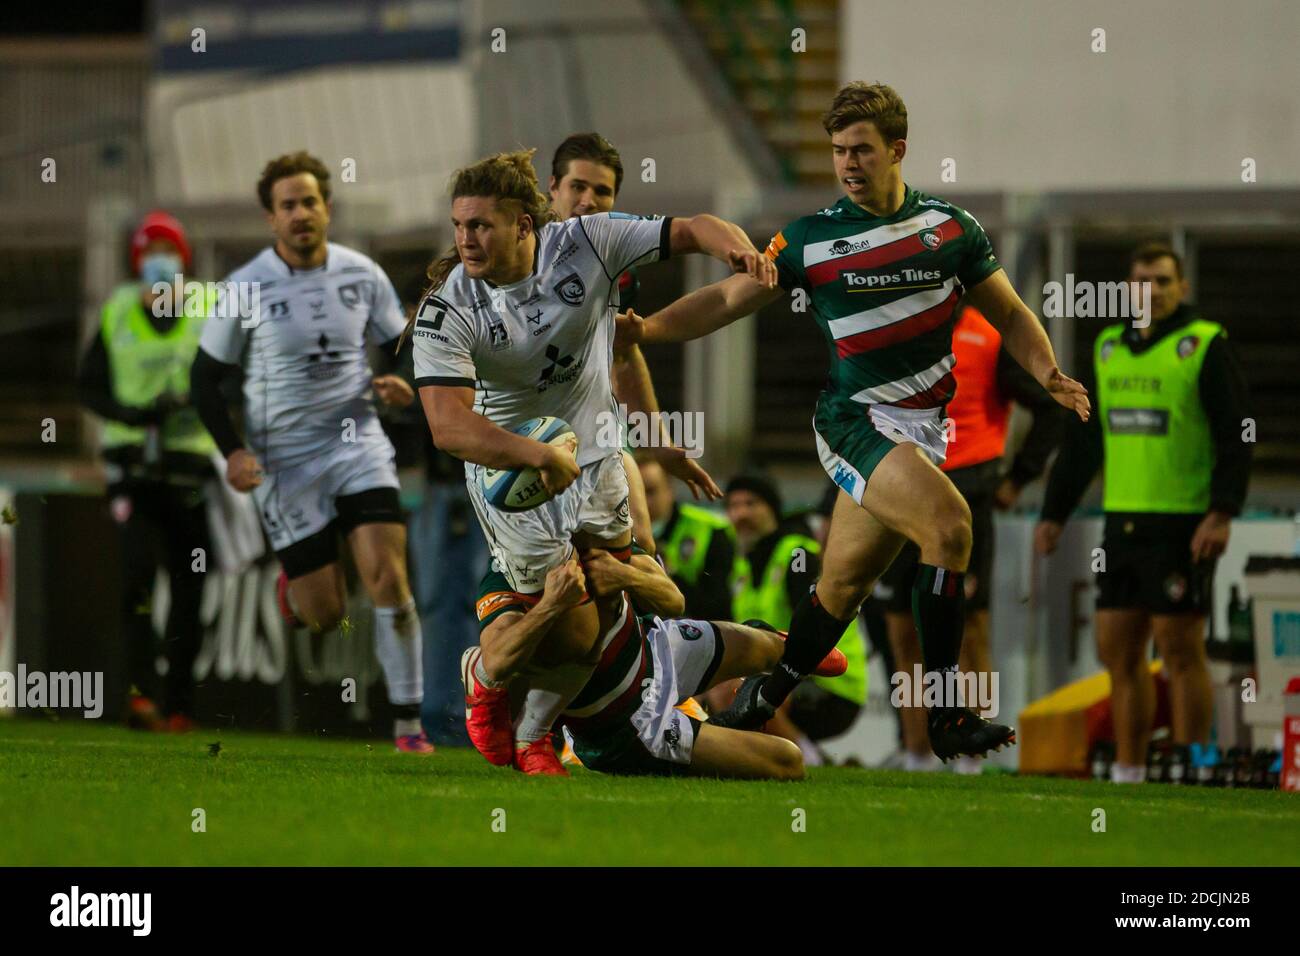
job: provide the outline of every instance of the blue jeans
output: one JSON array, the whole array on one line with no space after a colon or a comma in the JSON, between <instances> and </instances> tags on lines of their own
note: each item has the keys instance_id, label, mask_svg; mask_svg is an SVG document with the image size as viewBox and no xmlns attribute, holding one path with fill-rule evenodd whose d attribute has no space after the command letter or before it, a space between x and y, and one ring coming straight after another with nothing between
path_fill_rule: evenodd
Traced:
<instances>
[{"instance_id":1,"label":"blue jeans","mask_svg":"<svg viewBox=\"0 0 1300 956\"><path fill-rule=\"evenodd\" d=\"M421 709L422 727L435 744L465 745L464 701L458 661L465 649L478 643L478 627L475 606L479 583L488 569L489 552L463 483L428 483L421 509L410 518L411 585L420 616L423 639L424 694Z\"/></svg>"}]
</instances>

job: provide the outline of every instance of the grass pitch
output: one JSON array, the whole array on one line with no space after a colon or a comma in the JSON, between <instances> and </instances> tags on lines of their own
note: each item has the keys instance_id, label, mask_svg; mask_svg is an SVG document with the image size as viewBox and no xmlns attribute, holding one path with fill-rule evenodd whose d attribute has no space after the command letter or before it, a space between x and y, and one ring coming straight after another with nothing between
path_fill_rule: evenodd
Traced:
<instances>
[{"instance_id":1,"label":"grass pitch","mask_svg":"<svg viewBox=\"0 0 1300 956\"><path fill-rule=\"evenodd\" d=\"M838 865L1294 865L1300 862L1300 794L1149 785L1124 788L1085 782L999 775L977 777L827 768L813 770L801 784L614 778L579 770L569 779L531 778L489 766L473 751L444 749L431 759L395 754L387 743L205 731L186 736L147 735L76 721L0 720L0 865ZM205 811L206 832L193 832L194 809ZM1093 829L1096 808L1105 810L1105 833ZM804 811L805 832L795 832L796 810Z\"/></svg>"}]
</instances>

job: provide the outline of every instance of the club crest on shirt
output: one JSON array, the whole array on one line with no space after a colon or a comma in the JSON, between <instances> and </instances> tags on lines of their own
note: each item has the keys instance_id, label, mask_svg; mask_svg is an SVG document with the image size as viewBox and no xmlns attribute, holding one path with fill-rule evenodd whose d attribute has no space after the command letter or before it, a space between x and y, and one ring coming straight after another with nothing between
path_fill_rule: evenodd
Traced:
<instances>
[{"instance_id":1,"label":"club crest on shirt","mask_svg":"<svg viewBox=\"0 0 1300 956\"><path fill-rule=\"evenodd\" d=\"M575 272L563 279L554 286L554 290L561 299L571 306L577 307L585 300L585 286L580 276Z\"/></svg>"},{"instance_id":2,"label":"club crest on shirt","mask_svg":"<svg viewBox=\"0 0 1300 956\"><path fill-rule=\"evenodd\" d=\"M932 251L937 249L943 244L943 237L939 232L932 228L928 228L921 231L918 236L923 245Z\"/></svg>"},{"instance_id":3,"label":"club crest on shirt","mask_svg":"<svg viewBox=\"0 0 1300 956\"><path fill-rule=\"evenodd\" d=\"M337 290L342 304L349 309L356 309L368 298L373 284L370 280L363 280L340 286Z\"/></svg>"}]
</instances>

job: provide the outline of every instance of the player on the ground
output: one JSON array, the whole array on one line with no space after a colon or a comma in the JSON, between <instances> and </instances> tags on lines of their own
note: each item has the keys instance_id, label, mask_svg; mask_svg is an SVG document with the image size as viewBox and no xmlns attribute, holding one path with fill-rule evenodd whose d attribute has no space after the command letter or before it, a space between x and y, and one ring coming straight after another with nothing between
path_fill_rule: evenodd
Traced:
<instances>
[{"instance_id":1,"label":"player on the ground","mask_svg":"<svg viewBox=\"0 0 1300 956\"><path fill-rule=\"evenodd\" d=\"M626 561L631 543L627 482L620 441L608 448L609 423L620 416L610 377L614 316L611 301L617 277L631 265L665 259L671 253L704 252L749 275L761 286L775 287L775 270L738 227L711 216L653 219L617 214L588 215L557 222L537 182L530 151L494 155L456 173L451 190L455 248L430 267L431 288L413 320L417 384L436 445L466 461L467 484L496 562L514 591L533 597L543 589L546 574L578 548L602 547ZM563 706L586 683L600 626L598 609L608 621L617 613L616 601L604 600L567 609L547 642L565 664L531 676L531 688L518 724L512 729L504 687L481 672L467 674L467 695L477 704L467 723L475 745L494 764L536 765L542 772L563 773L552 747L550 728ZM553 499L524 513L506 514L487 503L478 485L483 468L536 467ZM543 444L507 430L542 414L567 420L577 437L577 450Z\"/></svg>"},{"instance_id":2,"label":"player on the ground","mask_svg":"<svg viewBox=\"0 0 1300 956\"><path fill-rule=\"evenodd\" d=\"M589 564L587 575L573 558L550 570L540 599L533 601L513 590L497 569L483 577L478 604L481 650L474 648L475 663L497 680L506 680L526 663L561 616L584 601L588 593L615 596L620 611L599 642L600 659L588 682L566 708L561 719L575 753L586 768L612 774L679 775L789 779L802 779L805 767L798 747L782 737L715 726L679 709L680 704L720 683L772 668L782 653L784 636L759 620L742 624L658 617L682 612L682 595L659 565L637 548L629 565L605 555ZM831 677L843 672L847 662L837 649L818 665L817 672Z\"/></svg>"},{"instance_id":3,"label":"player on the ground","mask_svg":"<svg viewBox=\"0 0 1300 956\"><path fill-rule=\"evenodd\" d=\"M773 674L747 680L732 708L714 719L734 727L761 726L838 640L879 576L909 538L921 551L912 607L927 672L956 672L964 617L964 576L970 557L972 534L970 509L937 465L945 456L944 405L953 395L951 336L956 305L963 293L1001 333L1010 354L1062 404L1086 418L1090 410L1084 387L1061 373L1045 330L1012 288L978 222L964 210L905 185L900 168L907 149L907 109L891 87L854 82L840 90L822 122L831 139L835 172L845 194L835 205L793 222L775 235L766 252L779 271L781 290L766 289L746 276L735 276L697 291L644 321L623 324L626 338L650 342L679 341L703 336L795 290L809 305L831 351L830 377L816 407L813 423L819 457L840 490L832 517L820 581L795 610L784 656ZM928 725L932 748L940 758L983 753L1014 741L1014 729L991 723L947 700L930 711Z\"/></svg>"},{"instance_id":4,"label":"player on the ground","mask_svg":"<svg viewBox=\"0 0 1300 956\"><path fill-rule=\"evenodd\" d=\"M375 648L396 715L394 734L399 751L427 754L434 752L418 721L422 687L420 625L407 580L405 519L400 507L394 449L380 426L374 399L404 407L414 400L414 389L397 375L374 376L366 356L369 343L391 356L406 324L395 290L383 270L367 256L326 240L331 214L329 171L317 158L300 151L269 161L256 187L276 242L228 276L235 289L258 289L255 299L239 292L241 305L258 304L257 313L242 320L228 307L206 324L192 372L194 400L204 423L226 457L228 479L237 490L253 492L267 534L283 566L280 588L282 608L291 624L301 622L319 632L336 626L345 616L346 586L338 555L338 535L346 536L362 582L373 602ZM219 389L219 381L234 365L244 368L245 430L251 449L239 439Z\"/></svg>"}]
</instances>

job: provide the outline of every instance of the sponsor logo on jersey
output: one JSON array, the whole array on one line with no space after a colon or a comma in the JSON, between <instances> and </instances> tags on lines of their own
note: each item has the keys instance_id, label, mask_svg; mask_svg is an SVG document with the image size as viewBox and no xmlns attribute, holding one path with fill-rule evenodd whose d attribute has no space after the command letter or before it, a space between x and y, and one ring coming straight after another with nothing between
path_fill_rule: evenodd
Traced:
<instances>
[{"instance_id":1,"label":"sponsor logo on jersey","mask_svg":"<svg viewBox=\"0 0 1300 956\"><path fill-rule=\"evenodd\" d=\"M931 199L920 200L917 205L934 206L938 206L946 208L950 208L950 204L940 199L930 198Z\"/></svg>"},{"instance_id":2,"label":"sponsor logo on jersey","mask_svg":"<svg viewBox=\"0 0 1300 956\"><path fill-rule=\"evenodd\" d=\"M832 479L833 483L840 487L848 494L853 495L856 488L857 481L857 477L854 471L845 463L841 462L837 466Z\"/></svg>"},{"instance_id":3,"label":"sponsor logo on jersey","mask_svg":"<svg viewBox=\"0 0 1300 956\"><path fill-rule=\"evenodd\" d=\"M576 378L582 367L582 360L577 360L571 355L561 355L559 349L553 345L546 345L546 358L549 363L540 373L537 391L542 392L552 385L567 383Z\"/></svg>"},{"instance_id":4,"label":"sponsor logo on jersey","mask_svg":"<svg viewBox=\"0 0 1300 956\"><path fill-rule=\"evenodd\" d=\"M562 250L558 255L555 261L556 266L561 265L578 252L579 248L577 242L572 242Z\"/></svg>"},{"instance_id":5,"label":"sponsor logo on jersey","mask_svg":"<svg viewBox=\"0 0 1300 956\"><path fill-rule=\"evenodd\" d=\"M1198 336L1194 335L1187 335L1180 339L1177 345L1177 353L1180 359L1184 359L1190 356L1195 352L1199 342Z\"/></svg>"},{"instance_id":6,"label":"sponsor logo on jersey","mask_svg":"<svg viewBox=\"0 0 1300 956\"><path fill-rule=\"evenodd\" d=\"M838 207L827 207L829 208L824 208L818 211L817 215L830 216L839 214L842 210Z\"/></svg>"},{"instance_id":7,"label":"sponsor logo on jersey","mask_svg":"<svg viewBox=\"0 0 1300 956\"><path fill-rule=\"evenodd\" d=\"M1111 434L1120 435L1139 435L1158 436L1169 435L1169 411L1165 409L1139 408L1111 408L1107 410L1106 426Z\"/></svg>"},{"instance_id":8,"label":"sponsor logo on jersey","mask_svg":"<svg viewBox=\"0 0 1300 956\"><path fill-rule=\"evenodd\" d=\"M679 719L675 714L671 721L671 725L664 731L664 740L669 749L675 751L678 747L680 743Z\"/></svg>"},{"instance_id":9,"label":"sponsor logo on jersey","mask_svg":"<svg viewBox=\"0 0 1300 956\"><path fill-rule=\"evenodd\" d=\"M322 288L312 288L314 289L304 290L304 295L308 297L307 302L312 313L311 318L314 321L328 318L328 314L325 308L325 290ZM318 296L318 298L311 298L311 296Z\"/></svg>"},{"instance_id":10,"label":"sponsor logo on jersey","mask_svg":"<svg viewBox=\"0 0 1300 956\"><path fill-rule=\"evenodd\" d=\"M541 298L541 291L535 291L520 303L521 307L525 307L530 306L538 302Z\"/></svg>"},{"instance_id":11,"label":"sponsor logo on jersey","mask_svg":"<svg viewBox=\"0 0 1300 956\"><path fill-rule=\"evenodd\" d=\"M563 279L554 286L554 290L561 299L571 306L577 307L584 301L586 292L584 283L579 275L575 272Z\"/></svg>"},{"instance_id":12,"label":"sponsor logo on jersey","mask_svg":"<svg viewBox=\"0 0 1300 956\"><path fill-rule=\"evenodd\" d=\"M932 251L938 249L944 241L942 236L936 229L928 228L921 231L918 236L923 245Z\"/></svg>"},{"instance_id":13,"label":"sponsor logo on jersey","mask_svg":"<svg viewBox=\"0 0 1300 956\"><path fill-rule=\"evenodd\" d=\"M267 315L268 319L272 320L289 318L290 314L290 305L288 301L283 300L275 302L269 304Z\"/></svg>"},{"instance_id":14,"label":"sponsor logo on jersey","mask_svg":"<svg viewBox=\"0 0 1300 956\"><path fill-rule=\"evenodd\" d=\"M490 344L491 350L498 351L508 348L510 344L508 332L503 321L499 320L490 321L489 328Z\"/></svg>"},{"instance_id":15,"label":"sponsor logo on jersey","mask_svg":"<svg viewBox=\"0 0 1300 956\"><path fill-rule=\"evenodd\" d=\"M544 312L541 308L534 313L526 313L525 316L530 326L539 326L531 330L531 335L536 336L542 334L551 329L552 324L548 322L544 325L540 325Z\"/></svg>"},{"instance_id":16,"label":"sponsor logo on jersey","mask_svg":"<svg viewBox=\"0 0 1300 956\"><path fill-rule=\"evenodd\" d=\"M831 243L830 250L833 256L842 256L866 250L871 246L866 239L852 241L845 239L841 239Z\"/></svg>"},{"instance_id":17,"label":"sponsor logo on jersey","mask_svg":"<svg viewBox=\"0 0 1300 956\"><path fill-rule=\"evenodd\" d=\"M430 298L421 308L416 320L414 334L450 344L449 337L440 333L446 317L447 308L438 300ZM425 318L428 310L435 310L433 318Z\"/></svg>"},{"instance_id":18,"label":"sponsor logo on jersey","mask_svg":"<svg viewBox=\"0 0 1300 956\"><path fill-rule=\"evenodd\" d=\"M321 351L308 354L308 376L314 379L320 379L334 377L343 371L347 363L339 361L340 351L330 348L330 341L326 333L321 333L316 343Z\"/></svg>"},{"instance_id":19,"label":"sponsor logo on jersey","mask_svg":"<svg viewBox=\"0 0 1300 956\"><path fill-rule=\"evenodd\" d=\"M521 595L510 591L496 591L480 597L476 604L476 610L477 616L480 621L501 608L526 602L521 601Z\"/></svg>"},{"instance_id":20,"label":"sponsor logo on jersey","mask_svg":"<svg viewBox=\"0 0 1300 956\"><path fill-rule=\"evenodd\" d=\"M887 291L899 288L906 288L910 290L940 288L943 284L941 270L907 269L894 273L879 273L848 270L840 272L840 276L843 281L847 291Z\"/></svg>"}]
</instances>

